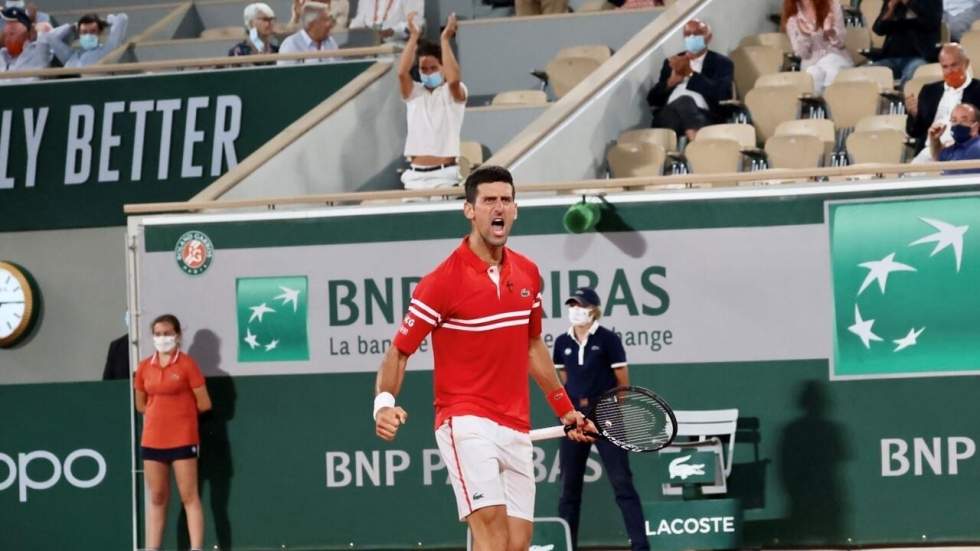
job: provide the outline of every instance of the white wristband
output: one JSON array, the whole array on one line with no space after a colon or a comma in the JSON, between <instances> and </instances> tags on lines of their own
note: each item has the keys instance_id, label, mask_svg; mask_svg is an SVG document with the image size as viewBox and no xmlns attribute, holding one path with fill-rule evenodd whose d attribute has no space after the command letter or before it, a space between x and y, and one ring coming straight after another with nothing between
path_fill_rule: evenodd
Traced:
<instances>
[{"instance_id":1,"label":"white wristband","mask_svg":"<svg viewBox=\"0 0 980 551\"><path fill-rule=\"evenodd\" d=\"M373 418L376 420L379 410L386 407L395 407L395 398L390 392L381 392L375 397L374 402Z\"/></svg>"}]
</instances>

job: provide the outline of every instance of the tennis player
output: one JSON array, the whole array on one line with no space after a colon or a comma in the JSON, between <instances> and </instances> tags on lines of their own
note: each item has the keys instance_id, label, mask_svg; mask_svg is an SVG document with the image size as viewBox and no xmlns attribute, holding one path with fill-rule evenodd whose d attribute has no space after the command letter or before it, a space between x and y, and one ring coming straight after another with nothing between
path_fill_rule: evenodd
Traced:
<instances>
[{"instance_id":1,"label":"tennis player","mask_svg":"<svg viewBox=\"0 0 980 551\"><path fill-rule=\"evenodd\" d=\"M472 173L466 180L463 214L471 222L471 231L454 252L417 284L407 313L378 371L374 409L377 436L393 441L400 426L408 420L407 412L395 404L409 356L416 351L423 339L431 333L434 357L435 435L454 490L460 519L468 522L476 551L527 551L532 537L535 485L530 437L528 373L533 377L562 423L576 426L567 434L576 441L593 441L582 430L594 432L596 427L574 408L556 374L547 349L540 336L542 315L539 269L533 262L505 246L517 213L513 178L505 168L485 167Z\"/></svg>"}]
</instances>

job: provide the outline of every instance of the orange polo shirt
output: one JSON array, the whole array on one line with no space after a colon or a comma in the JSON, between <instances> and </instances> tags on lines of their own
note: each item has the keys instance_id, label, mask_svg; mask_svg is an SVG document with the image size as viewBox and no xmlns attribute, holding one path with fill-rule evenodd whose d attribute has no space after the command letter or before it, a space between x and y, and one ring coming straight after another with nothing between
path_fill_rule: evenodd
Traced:
<instances>
[{"instance_id":1,"label":"orange polo shirt","mask_svg":"<svg viewBox=\"0 0 980 551\"><path fill-rule=\"evenodd\" d=\"M134 389L147 393L147 404L144 416L144 423L141 445L145 447L167 449L199 444L198 421L198 412L193 390L204 385L206 381L195 361L189 356L178 349L168 366L160 367L157 353L141 361L134 377Z\"/></svg>"}]
</instances>

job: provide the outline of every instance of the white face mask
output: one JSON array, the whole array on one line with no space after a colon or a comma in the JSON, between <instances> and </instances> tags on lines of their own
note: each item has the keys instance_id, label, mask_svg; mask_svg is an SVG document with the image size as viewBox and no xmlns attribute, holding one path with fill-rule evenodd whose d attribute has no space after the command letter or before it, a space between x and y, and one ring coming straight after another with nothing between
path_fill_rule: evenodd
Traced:
<instances>
[{"instance_id":1,"label":"white face mask","mask_svg":"<svg viewBox=\"0 0 980 551\"><path fill-rule=\"evenodd\" d=\"M580 326L590 324L592 323L590 309L585 308L578 306L569 306L568 311L568 318L570 323L574 326Z\"/></svg>"},{"instance_id":2,"label":"white face mask","mask_svg":"<svg viewBox=\"0 0 980 551\"><path fill-rule=\"evenodd\" d=\"M169 352L175 348L177 337L172 335L170 336L154 336L153 339L154 346L157 351L161 353L165 353Z\"/></svg>"}]
</instances>

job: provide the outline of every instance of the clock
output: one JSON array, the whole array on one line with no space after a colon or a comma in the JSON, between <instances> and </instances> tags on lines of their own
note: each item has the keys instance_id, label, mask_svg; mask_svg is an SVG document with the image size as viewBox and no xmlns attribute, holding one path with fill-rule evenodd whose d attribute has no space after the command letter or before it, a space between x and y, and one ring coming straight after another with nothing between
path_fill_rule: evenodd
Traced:
<instances>
[{"instance_id":1,"label":"clock","mask_svg":"<svg viewBox=\"0 0 980 551\"><path fill-rule=\"evenodd\" d=\"M0 261L0 348L10 348L17 344L29 335L37 319L40 308L40 295L34 279L26 269L12 262Z\"/></svg>"}]
</instances>

